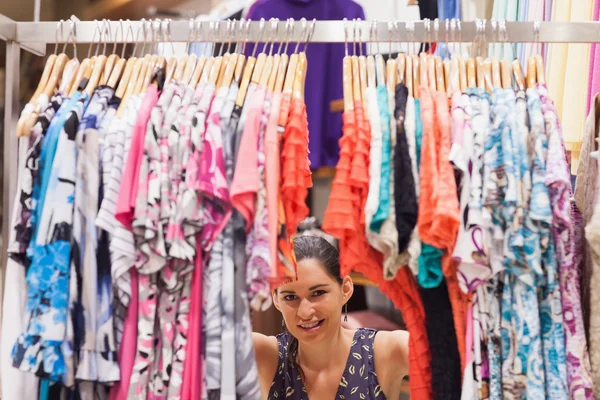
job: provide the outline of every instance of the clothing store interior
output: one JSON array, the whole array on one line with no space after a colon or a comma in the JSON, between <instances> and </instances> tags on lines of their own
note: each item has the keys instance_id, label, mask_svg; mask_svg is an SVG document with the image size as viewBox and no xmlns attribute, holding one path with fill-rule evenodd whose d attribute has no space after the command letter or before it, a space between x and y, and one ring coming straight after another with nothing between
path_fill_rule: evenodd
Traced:
<instances>
[{"instance_id":1,"label":"clothing store interior","mask_svg":"<svg viewBox=\"0 0 600 400\"><path fill-rule=\"evenodd\" d=\"M400 399L405 400L600 399L600 92L600 0L1 0L0 15L0 400L151 400Z\"/></svg>"}]
</instances>

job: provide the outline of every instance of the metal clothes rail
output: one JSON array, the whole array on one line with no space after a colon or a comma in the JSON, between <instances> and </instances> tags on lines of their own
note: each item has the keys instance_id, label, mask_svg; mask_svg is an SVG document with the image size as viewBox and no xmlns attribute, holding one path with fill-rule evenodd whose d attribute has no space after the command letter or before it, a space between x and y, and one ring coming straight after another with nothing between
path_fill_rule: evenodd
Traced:
<instances>
[{"instance_id":1,"label":"metal clothes rail","mask_svg":"<svg viewBox=\"0 0 600 400\"><path fill-rule=\"evenodd\" d=\"M235 40L244 40L249 42L282 41L306 41L308 29L312 30L308 42L313 43L375 42L385 43L430 42L472 42L477 41L518 43L531 42L554 43L600 43L600 22L493 22L480 20L475 22L417 21L376 22L372 21L315 21L313 30L312 21L304 23L295 20L292 31L286 30L286 21L279 21L275 27L271 22L251 21L243 31L243 36L235 36ZM138 34L151 21L77 21L64 23L65 34L58 34L60 22L16 22L0 14L0 40L6 41L6 81L3 164L4 168L3 194L2 242L0 272L6 263L7 247L13 203L17 184L18 140L14 132L20 112L19 98L20 56L21 48L39 55L45 55L47 44L62 43L91 43L98 40L99 23L113 36L107 42L126 43L149 42L148 37L144 38ZM222 20L217 31L214 21L191 22L187 21L169 21L163 32L163 41L181 42L198 41L209 41L226 42L232 39L231 31L227 31L227 23ZM74 27L74 37L69 37L70 26Z\"/></svg>"}]
</instances>

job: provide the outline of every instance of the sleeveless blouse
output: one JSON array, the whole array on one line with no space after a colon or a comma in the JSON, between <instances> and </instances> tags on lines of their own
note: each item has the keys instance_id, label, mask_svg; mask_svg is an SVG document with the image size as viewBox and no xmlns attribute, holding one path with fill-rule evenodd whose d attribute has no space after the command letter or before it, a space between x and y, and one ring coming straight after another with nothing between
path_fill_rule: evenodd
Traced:
<instances>
[{"instance_id":1,"label":"sleeveless blouse","mask_svg":"<svg viewBox=\"0 0 600 400\"><path fill-rule=\"evenodd\" d=\"M334 399L360 399L385 400L386 398L381 388L375 371L374 356L374 341L377 331L372 329L360 328L355 332L350 351L337 393ZM268 400L291 398L298 400L309 400L299 371L297 367L290 364L287 358L287 350L290 337L288 333L284 333L277 336L279 351L278 368L269 392Z\"/></svg>"}]
</instances>

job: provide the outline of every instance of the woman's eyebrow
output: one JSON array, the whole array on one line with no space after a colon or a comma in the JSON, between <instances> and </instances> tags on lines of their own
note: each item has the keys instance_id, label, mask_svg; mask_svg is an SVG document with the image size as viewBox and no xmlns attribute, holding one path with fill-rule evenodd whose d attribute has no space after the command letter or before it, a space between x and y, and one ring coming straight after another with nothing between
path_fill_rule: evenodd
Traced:
<instances>
[{"instance_id":1,"label":"woman's eyebrow","mask_svg":"<svg viewBox=\"0 0 600 400\"><path fill-rule=\"evenodd\" d=\"M295 294L295 292L290 290L283 290L279 292L282 294Z\"/></svg>"},{"instance_id":2,"label":"woman's eyebrow","mask_svg":"<svg viewBox=\"0 0 600 400\"><path fill-rule=\"evenodd\" d=\"M314 290L318 288L324 287L328 287L330 285L328 284L320 284L313 286L309 288L310 291Z\"/></svg>"}]
</instances>

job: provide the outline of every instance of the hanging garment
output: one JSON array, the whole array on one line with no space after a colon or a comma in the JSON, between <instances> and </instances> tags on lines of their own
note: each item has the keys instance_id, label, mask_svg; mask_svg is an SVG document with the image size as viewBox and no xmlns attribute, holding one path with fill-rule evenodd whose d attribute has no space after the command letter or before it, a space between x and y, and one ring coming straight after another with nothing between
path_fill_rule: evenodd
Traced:
<instances>
[{"instance_id":1,"label":"hanging garment","mask_svg":"<svg viewBox=\"0 0 600 400\"><path fill-rule=\"evenodd\" d=\"M582 94L587 93L588 85L589 53L589 44L556 44L549 45L549 49L545 64L547 65L546 77L550 94L556 105L556 109L563 128L565 146L571 157L571 173L575 175L579 159L579 152L582 140L582 134L584 127L584 118L580 110L584 109L587 98ZM594 6L592 0L577 1L567 0L555 0L552 4L552 21L589 21L593 19Z\"/></svg>"},{"instance_id":2,"label":"hanging garment","mask_svg":"<svg viewBox=\"0 0 600 400\"><path fill-rule=\"evenodd\" d=\"M417 153L417 139L416 135L417 121L418 117L420 126L420 108L419 101L409 94L407 98L405 118L404 123L404 127L409 150L408 155L411 161L411 168L413 179L413 184L415 196L417 202L416 209L418 217L419 186L419 180L418 163L421 155ZM409 254L409 258L408 265L414 275L418 275L418 259L421 252L421 241L418 232L418 225L415 223L410 239L407 250ZM395 166L398 161L395 161Z\"/></svg>"},{"instance_id":3,"label":"hanging garment","mask_svg":"<svg viewBox=\"0 0 600 400\"><path fill-rule=\"evenodd\" d=\"M30 398L38 398L38 391L39 379L34 375L13 368L11 353L12 347L26 326L26 322L23 318L26 314L27 291L26 270L22 262L13 259L12 253L8 256L4 279L4 293L2 307L2 333L0 337L0 351L1 359L0 370L5 383L2 387L2 398L7 399ZM33 183L33 177L27 174L27 161L32 160L32 148L28 143L38 141L33 137L19 139L19 175L30 179L18 179L11 221L11 227L8 248L25 249L27 244L17 240L17 227L22 214L31 212L27 206L28 202L22 203L27 194L31 195ZM40 115L36 126L41 125L42 120L47 127L48 120ZM21 260L27 259L22 254ZM38 134L32 130L31 135Z\"/></svg>"},{"instance_id":4,"label":"hanging garment","mask_svg":"<svg viewBox=\"0 0 600 400\"><path fill-rule=\"evenodd\" d=\"M27 313L28 327L20 336L13 350L13 365L24 371L43 374L53 381L62 381L68 388L74 384L74 373L72 353L72 344L67 337L67 314L71 306L68 296L70 272L69 267L71 251L71 232L73 213L73 202L69 200L73 197L76 166L76 130L80 119L88 103L89 97L86 93L81 93L69 111L64 117L64 123L60 124L60 132L52 131L56 139L55 153L61 156L52 160L50 171L43 170L42 191L44 198L39 204L42 208L36 229L38 233L33 249L32 267L28 271L27 279L29 283ZM45 167L50 163L47 157Z\"/></svg>"},{"instance_id":5,"label":"hanging garment","mask_svg":"<svg viewBox=\"0 0 600 400\"><path fill-rule=\"evenodd\" d=\"M542 103L548 138L548 148L546 178L546 184L549 188L553 214L552 225L552 233L556 250L558 272L546 269L547 276L557 272L559 279L559 288L552 287L553 279L547 278L546 288L553 291L552 297L556 299L561 298L561 302L551 301L553 319L556 327L553 333L557 342L562 339L566 342L565 354L558 353L559 357L566 357L568 380L569 384L568 391L570 395L591 393L592 387L589 372L589 363L586 347L587 347L582 315L579 282L579 272L574 257L575 246L572 225L573 221L572 208L570 203L571 191L571 185L562 133L556 109L545 86L539 85L538 90ZM558 364L558 377L556 386L565 381L563 371ZM565 318L556 318L557 314ZM563 325L567 328L563 332Z\"/></svg>"},{"instance_id":6,"label":"hanging garment","mask_svg":"<svg viewBox=\"0 0 600 400\"><path fill-rule=\"evenodd\" d=\"M306 91L306 106L310 131L309 146L311 167L315 169L325 166L336 166L340 150L338 143L342 133L342 122L340 114L329 112L331 102L342 98L342 60L346 50L342 43L312 43L307 49L308 69L306 73L306 87L312 89ZM349 20L357 18L365 20L365 16L362 6L351 0L311 0L307 1L285 0L258 0L249 9L247 18L254 20L277 18L282 21L290 17L298 20L302 18L322 20L341 20L345 18ZM254 47L250 44L246 50L246 54L251 54ZM292 53L293 48L291 45L288 54ZM323 74L323 71L330 71L330 74Z\"/></svg>"},{"instance_id":7,"label":"hanging garment","mask_svg":"<svg viewBox=\"0 0 600 400\"><path fill-rule=\"evenodd\" d=\"M100 131L102 123L109 124L104 119L111 118L120 103L120 99L113 99L114 88L99 86L95 91L79 125L77 136L77 176L75 182L75 197L73 223L73 256L71 260L72 266L81 285L78 295L81 300L77 307L79 311L78 325L83 331L74 346L79 352L76 378L85 381L113 382L119 380L119 370L112 315L112 286L108 248L104 231L97 231L95 223L100 201L99 195L100 179L100 141L104 131Z\"/></svg>"}]
</instances>

